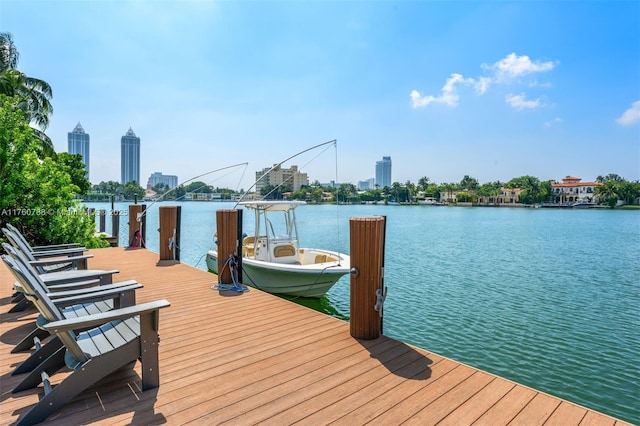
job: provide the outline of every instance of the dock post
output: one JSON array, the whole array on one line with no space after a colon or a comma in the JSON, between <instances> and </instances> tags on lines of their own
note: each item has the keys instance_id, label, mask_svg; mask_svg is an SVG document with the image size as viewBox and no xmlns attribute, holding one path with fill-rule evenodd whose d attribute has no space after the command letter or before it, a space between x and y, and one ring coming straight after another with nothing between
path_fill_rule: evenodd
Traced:
<instances>
[{"instance_id":1,"label":"dock post","mask_svg":"<svg viewBox=\"0 0 640 426\"><path fill-rule=\"evenodd\" d=\"M353 338L366 340L375 339L380 336L382 327L382 304L384 300L385 290L383 286L385 229L386 217L363 217L350 219L350 253L351 265L350 288L350 333Z\"/></svg>"},{"instance_id":2,"label":"dock post","mask_svg":"<svg viewBox=\"0 0 640 426\"><path fill-rule=\"evenodd\" d=\"M106 229L106 210L104 209L100 209L99 212L99 228L98 228L100 233L104 233Z\"/></svg>"},{"instance_id":3,"label":"dock post","mask_svg":"<svg viewBox=\"0 0 640 426\"><path fill-rule=\"evenodd\" d=\"M112 210L112 215L111 219L112 224L111 229L111 235L119 245L119 237L120 219L119 212L115 211Z\"/></svg>"},{"instance_id":4,"label":"dock post","mask_svg":"<svg viewBox=\"0 0 640 426\"><path fill-rule=\"evenodd\" d=\"M180 260L180 230L181 206L161 206L159 209L159 230L160 234L159 241L159 250L160 260Z\"/></svg>"},{"instance_id":5,"label":"dock post","mask_svg":"<svg viewBox=\"0 0 640 426\"><path fill-rule=\"evenodd\" d=\"M129 232L127 246L130 248L146 248L145 242L146 238L146 216L144 213L146 209L146 204L133 204L129 206ZM140 221L137 220L140 216ZM136 237L134 241L134 236Z\"/></svg>"},{"instance_id":6,"label":"dock post","mask_svg":"<svg viewBox=\"0 0 640 426\"><path fill-rule=\"evenodd\" d=\"M242 211L234 209L222 209L216 211L216 222L218 261L217 267L218 273L218 283L225 284L233 284L233 278L231 274L231 269L228 264L229 257L233 254L237 254L238 268L238 283L242 282L241 270L242 218Z\"/></svg>"}]
</instances>

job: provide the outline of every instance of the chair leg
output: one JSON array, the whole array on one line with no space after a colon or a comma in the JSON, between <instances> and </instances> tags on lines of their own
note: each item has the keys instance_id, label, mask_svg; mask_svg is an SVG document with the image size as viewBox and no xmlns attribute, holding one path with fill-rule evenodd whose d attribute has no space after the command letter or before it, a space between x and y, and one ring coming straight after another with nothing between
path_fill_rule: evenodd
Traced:
<instances>
[{"instance_id":1,"label":"chair leg","mask_svg":"<svg viewBox=\"0 0 640 426\"><path fill-rule=\"evenodd\" d=\"M76 369L60 383L44 396L26 415L19 419L16 425L30 425L42 422L48 417L70 401L77 395L103 378L131 362L131 350L124 357L119 354L106 354L100 357L89 360Z\"/></svg>"},{"instance_id":2,"label":"chair leg","mask_svg":"<svg viewBox=\"0 0 640 426\"><path fill-rule=\"evenodd\" d=\"M59 338L56 336L38 349L16 368L12 374L15 375L30 372L37 368L39 366L47 359L62 347L63 345Z\"/></svg>"},{"instance_id":3,"label":"chair leg","mask_svg":"<svg viewBox=\"0 0 640 426\"><path fill-rule=\"evenodd\" d=\"M31 306L31 302L27 299L23 298L11 308L8 312L11 313L19 312L24 311L27 307Z\"/></svg>"},{"instance_id":4,"label":"chair leg","mask_svg":"<svg viewBox=\"0 0 640 426\"><path fill-rule=\"evenodd\" d=\"M34 346L34 338L38 337L38 339L42 340L51 334L47 331L37 327L20 341L11 351L11 353L15 353L24 351L29 350Z\"/></svg>"},{"instance_id":5,"label":"chair leg","mask_svg":"<svg viewBox=\"0 0 640 426\"><path fill-rule=\"evenodd\" d=\"M43 371L50 375L61 369L65 365L64 358L66 351L64 347L61 347L29 373L12 391L12 393L17 393L21 391L33 388L37 386L42 382L41 373Z\"/></svg>"}]
</instances>

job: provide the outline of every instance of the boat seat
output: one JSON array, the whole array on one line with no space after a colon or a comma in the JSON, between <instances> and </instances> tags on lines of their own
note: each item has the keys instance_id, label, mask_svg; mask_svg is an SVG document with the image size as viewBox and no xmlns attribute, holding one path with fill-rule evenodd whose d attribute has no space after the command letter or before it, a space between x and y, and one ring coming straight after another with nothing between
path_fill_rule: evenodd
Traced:
<instances>
[{"instance_id":1,"label":"boat seat","mask_svg":"<svg viewBox=\"0 0 640 426\"><path fill-rule=\"evenodd\" d=\"M324 254L319 254L315 256L314 263L318 264L319 263L334 262L338 260L337 258Z\"/></svg>"},{"instance_id":2,"label":"boat seat","mask_svg":"<svg viewBox=\"0 0 640 426\"><path fill-rule=\"evenodd\" d=\"M283 245L279 246L274 247L274 255L276 258L285 257L295 256L296 255L295 248L291 245Z\"/></svg>"}]
</instances>

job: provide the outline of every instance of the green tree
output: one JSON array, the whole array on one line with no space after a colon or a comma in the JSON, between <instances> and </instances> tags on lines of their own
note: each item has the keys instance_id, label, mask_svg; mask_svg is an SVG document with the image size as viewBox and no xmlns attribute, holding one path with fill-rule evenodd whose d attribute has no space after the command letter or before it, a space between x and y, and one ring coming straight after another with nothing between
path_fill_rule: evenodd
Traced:
<instances>
[{"instance_id":1,"label":"green tree","mask_svg":"<svg viewBox=\"0 0 640 426\"><path fill-rule=\"evenodd\" d=\"M414 184L409 180L407 180L405 184L406 191L407 195L407 200L410 204L414 200L417 194L417 188L415 184Z\"/></svg>"},{"instance_id":2,"label":"green tree","mask_svg":"<svg viewBox=\"0 0 640 426\"><path fill-rule=\"evenodd\" d=\"M79 195L83 195L88 193L91 187L91 183L86 177L85 165L82 161L82 156L79 154L70 154L66 152L62 152L56 155L56 161L65 167L66 167L67 171L71 177L73 184L77 186Z\"/></svg>"},{"instance_id":3,"label":"green tree","mask_svg":"<svg viewBox=\"0 0 640 426\"><path fill-rule=\"evenodd\" d=\"M401 184L398 182L393 182L392 185L392 193L396 202L400 202L400 196Z\"/></svg>"},{"instance_id":4,"label":"green tree","mask_svg":"<svg viewBox=\"0 0 640 426\"><path fill-rule=\"evenodd\" d=\"M158 196L161 196L162 195L170 189L168 185L164 183L160 182L159 182L151 188Z\"/></svg>"},{"instance_id":5,"label":"green tree","mask_svg":"<svg viewBox=\"0 0 640 426\"><path fill-rule=\"evenodd\" d=\"M39 128L34 133L39 141L38 150L41 157L48 156L54 156L55 152L53 144L49 137L44 133L49 123L49 117L54 110L51 103L52 91L50 85L43 80L28 76L16 69L19 59L19 54L10 33L2 32L0 36L0 93L11 98L12 106L25 112L24 119L29 123L35 123Z\"/></svg>"},{"instance_id":6,"label":"green tree","mask_svg":"<svg viewBox=\"0 0 640 426\"><path fill-rule=\"evenodd\" d=\"M418 189L424 192L426 192L426 191L430 184L430 181L429 177L424 176L420 178L419 178L417 186Z\"/></svg>"},{"instance_id":7,"label":"green tree","mask_svg":"<svg viewBox=\"0 0 640 426\"><path fill-rule=\"evenodd\" d=\"M145 190L139 185L134 181L132 181L127 183L121 188L122 194L126 200L134 200L136 199L141 200L145 194Z\"/></svg>"},{"instance_id":8,"label":"green tree","mask_svg":"<svg viewBox=\"0 0 640 426\"><path fill-rule=\"evenodd\" d=\"M283 195L280 187L268 184L261 188L260 193L260 195L264 198L268 200L281 200L283 199Z\"/></svg>"},{"instance_id":9,"label":"green tree","mask_svg":"<svg viewBox=\"0 0 640 426\"><path fill-rule=\"evenodd\" d=\"M478 196L469 192L465 191L464 192L460 192L456 194L456 200L459 202L477 202L478 200Z\"/></svg>"},{"instance_id":10,"label":"green tree","mask_svg":"<svg viewBox=\"0 0 640 426\"><path fill-rule=\"evenodd\" d=\"M522 191L519 198L521 203L528 204L534 204L542 202L546 200L549 194L550 186L548 188L542 185L538 178L528 175L523 176L512 179L504 186L508 188L520 188Z\"/></svg>"},{"instance_id":11,"label":"green tree","mask_svg":"<svg viewBox=\"0 0 640 426\"><path fill-rule=\"evenodd\" d=\"M34 130L26 123L24 111L14 109L11 102L0 94L0 220L2 224L9 222L18 227L32 244L52 244L78 242L88 247L108 246L108 241L95 237L95 218L85 213L80 203L74 199L79 190L69 171L72 166L58 161L50 157L39 159L36 152L40 142Z\"/></svg>"},{"instance_id":12,"label":"green tree","mask_svg":"<svg viewBox=\"0 0 640 426\"><path fill-rule=\"evenodd\" d=\"M623 200L625 204L635 204L638 197L640 197L640 181L630 182L625 181L620 183L619 182L617 194L619 199Z\"/></svg>"},{"instance_id":13,"label":"green tree","mask_svg":"<svg viewBox=\"0 0 640 426\"><path fill-rule=\"evenodd\" d=\"M478 180L470 176L466 174L458 185L461 190L469 192L473 192L476 190L479 185Z\"/></svg>"},{"instance_id":14,"label":"green tree","mask_svg":"<svg viewBox=\"0 0 640 426\"><path fill-rule=\"evenodd\" d=\"M352 202L358 199L357 191L356 186L350 183L344 183L339 186L337 193L338 195L338 202Z\"/></svg>"},{"instance_id":15,"label":"green tree","mask_svg":"<svg viewBox=\"0 0 640 426\"><path fill-rule=\"evenodd\" d=\"M493 181L495 182L484 183L478 187L476 193L480 196L488 197L493 196L497 196L500 192L503 186L504 186L502 182L498 181Z\"/></svg>"},{"instance_id":16,"label":"green tree","mask_svg":"<svg viewBox=\"0 0 640 426\"><path fill-rule=\"evenodd\" d=\"M597 186L594 191L595 195L605 202L612 208L616 206L618 199L618 189L619 183L615 180L604 180L603 183Z\"/></svg>"},{"instance_id":17,"label":"green tree","mask_svg":"<svg viewBox=\"0 0 640 426\"><path fill-rule=\"evenodd\" d=\"M596 178L596 182L600 183L604 183L610 181L616 182L619 183L625 182L625 179L616 174L612 173L609 174L603 177L601 175Z\"/></svg>"},{"instance_id":18,"label":"green tree","mask_svg":"<svg viewBox=\"0 0 640 426\"><path fill-rule=\"evenodd\" d=\"M213 191L211 186L203 182L198 181L194 181L185 186L185 191L187 192L202 193L212 193Z\"/></svg>"}]
</instances>

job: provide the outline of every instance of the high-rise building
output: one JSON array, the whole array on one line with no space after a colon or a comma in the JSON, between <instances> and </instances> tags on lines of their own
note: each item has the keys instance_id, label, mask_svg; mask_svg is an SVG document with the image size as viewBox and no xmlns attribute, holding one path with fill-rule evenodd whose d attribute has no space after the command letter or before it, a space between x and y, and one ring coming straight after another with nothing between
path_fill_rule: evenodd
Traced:
<instances>
[{"instance_id":1,"label":"high-rise building","mask_svg":"<svg viewBox=\"0 0 640 426\"><path fill-rule=\"evenodd\" d=\"M309 182L307 174L299 171L297 165L293 165L288 169L277 166L272 168L266 168L260 171L256 172L256 186L255 190L259 195L264 187L271 185L271 186L290 185L294 192L300 190L303 185L309 186Z\"/></svg>"},{"instance_id":2,"label":"high-rise building","mask_svg":"<svg viewBox=\"0 0 640 426\"><path fill-rule=\"evenodd\" d=\"M68 154L79 154L82 156L82 160L85 166L86 173L85 175L87 179L89 179L90 163L90 136L84 130L79 121L73 131L68 133Z\"/></svg>"},{"instance_id":3,"label":"high-rise building","mask_svg":"<svg viewBox=\"0 0 640 426\"><path fill-rule=\"evenodd\" d=\"M140 185L140 138L136 136L131 127L121 139L121 183L125 184L133 181Z\"/></svg>"},{"instance_id":4,"label":"high-rise building","mask_svg":"<svg viewBox=\"0 0 640 426\"><path fill-rule=\"evenodd\" d=\"M161 183L165 185L170 189L177 187L178 183L178 177L175 175L164 175L160 172L155 172L149 176L147 185L147 189L151 189L158 184Z\"/></svg>"},{"instance_id":5,"label":"high-rise building","mask_svg":"<svg viewBox=\"0 0 640 426\"><path fill-rule=\"evenodd\" d=\"M375 189L375 178L371 178L364 181L358 181L357 188L358 190L363 191L371 190Z\"/></svg>"},{"instance_id":6,"label":"high-rise building","mask_svg":"<svg viewBox=\"0 0 640 426\"><path fill-rule=\"evenodd\" d=\"M376 162L375 177L375 184L381 189L385 187L391 187L392 183L392 164L390 156L383 156L382 160Z\"/></svg>"}]
</instances>

